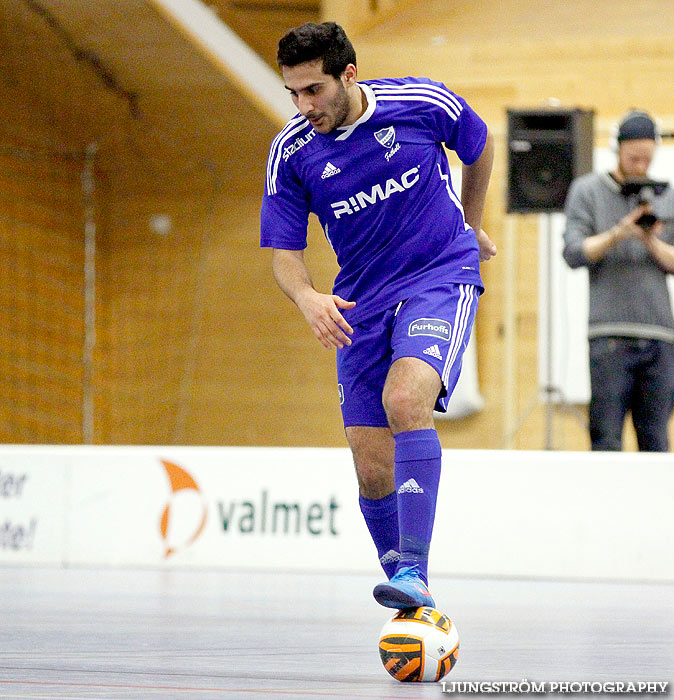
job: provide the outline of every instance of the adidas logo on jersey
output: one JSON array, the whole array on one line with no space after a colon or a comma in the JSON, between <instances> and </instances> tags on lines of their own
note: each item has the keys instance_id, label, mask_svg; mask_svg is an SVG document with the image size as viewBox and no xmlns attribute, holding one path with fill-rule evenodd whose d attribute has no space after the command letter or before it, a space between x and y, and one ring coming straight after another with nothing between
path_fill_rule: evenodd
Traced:
<instances>
[{"instance_id":1,"label":"adidas logo on jersey","mask_svg":"<svg viewBox=\"0 0 674 700\"><path fill-rule=\"evenodd\" d=\"M404 483L400 486L397 492L398 494L409 493L424 493L423 488L419 486L415 479L411 478Z\"/></svg>"},{"instance_id":2,"label":"adidas logo on jersey","mask_svg":"<svg viewBox=\"0 0 674 700\"><path fill-rule=\"evenodd\" d=\"M328 161L321 176L322 180L338 174L341 172L341 169L336 167L332 163Z\"/></svg>"},{"instance_id":3,"label":"adidas logo on jersey","mask_svg":"<svg viewBox=\"0 0 674 700\"><path fill-rule=\"evenodd\" d=\"M436 358L437 359L442 360L443 358L440 352L438 345L436 344L424 350L423 353Z\"/></svg>"}]
</instances>

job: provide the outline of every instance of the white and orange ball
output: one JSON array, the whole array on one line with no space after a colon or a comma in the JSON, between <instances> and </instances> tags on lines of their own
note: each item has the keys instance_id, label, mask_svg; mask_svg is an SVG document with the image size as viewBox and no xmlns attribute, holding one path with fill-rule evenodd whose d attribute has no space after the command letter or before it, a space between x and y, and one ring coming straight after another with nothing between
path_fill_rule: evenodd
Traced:
<instances>
[{"instance_id":1,"label":"white and orange ball","mask_svg":"<svg viewBox=\"0 0 674 700\"><path fill-rule=\"evenodd\" d=\"M455 626L447 616L438 610L430 607L420 607L400 611L384 624L380 634L379 651L382 662L388 673L394 678L403 682L433 682L438 681L449 673L457 661L459 649L459 637Z\"/></svg>"}]
</instances>

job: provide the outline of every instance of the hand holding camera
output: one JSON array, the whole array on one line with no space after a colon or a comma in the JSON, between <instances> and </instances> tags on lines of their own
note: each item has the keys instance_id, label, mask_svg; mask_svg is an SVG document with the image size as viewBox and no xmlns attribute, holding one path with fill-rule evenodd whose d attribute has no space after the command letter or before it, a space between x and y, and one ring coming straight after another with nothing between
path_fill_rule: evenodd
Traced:
<instances>
[{"instance_id":1,"label":"hand holding camera","mask_svg":"<svg viewBox=\"0 0 674 700\"><path fill-rule=\"evenodd\" d=\"M640 236L644 233L649 236L658 235L662 230L662 224L656 226L658 219L652 210L651 203L654 198L662 194L668 188L668 183L663 181L656 181L646 177L628 178L622 185L621 192L625 197L636 196L639 206L621 221L620 225L624 227L631 232L631 236ZM631 224L638 226L640 231L630 229Z\"/></svg>"},{"instance_id":2,"label":"hand holding camera","mask_svg":"<svg viewBox=\"0 0 674 700\"><path fill-rule=\"evenodd\" d=\"M613 229L614 243L631 238L637 238L643 241L647 239L660 234L663 228L663 223L658 221L652 211L650 204L645 203L638 206L625 216L621 220Z\"/></svg>"}]
</instances>

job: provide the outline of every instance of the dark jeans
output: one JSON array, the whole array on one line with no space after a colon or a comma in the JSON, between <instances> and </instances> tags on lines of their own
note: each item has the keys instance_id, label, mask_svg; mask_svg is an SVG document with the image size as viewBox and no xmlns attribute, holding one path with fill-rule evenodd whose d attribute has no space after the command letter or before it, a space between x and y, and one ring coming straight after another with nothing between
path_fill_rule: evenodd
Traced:
<instances>
[{"instance_id":1,"label":"dark jeans","mask_svg":"<svg viewBox=\"0 0 674 700\"><path fill-rule=\"evenodd\" d=\"M590 434L593 450L618 451L622 449L622 435L625 416L630 409L640 451L666 452L669 448L667 425L674 403L674 346L664 341L633 338L611 337L590 339L590 373L591 377Z\"/></svg>"}]
</instances>

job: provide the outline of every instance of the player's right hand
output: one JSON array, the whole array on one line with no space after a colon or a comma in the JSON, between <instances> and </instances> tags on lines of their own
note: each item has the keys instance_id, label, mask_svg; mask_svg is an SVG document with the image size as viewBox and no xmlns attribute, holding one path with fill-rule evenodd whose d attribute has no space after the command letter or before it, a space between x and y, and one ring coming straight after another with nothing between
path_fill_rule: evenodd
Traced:
<instances>
[{"instance_id":1,"label":"player's right hand","mask_svg":"<svg viewBox=\"0 0 674 700\"><path fill-rule=\"evenodd\" d=\"M345 345L351 345L351 340L348 336L353 334L353 329L343 317L339 309L352 309L357 302L347 301L336 295L324 294L312 290L296 302L305 317L313 333L326 349L341 348Z\"/></svg>"},{"instance_id":2,"label":"player's right hand","mask_svg":"<svg viewBox=\"0 0 674 700\"><path fill-rule=\"evenodd\" d=\"M495 244L490 239L484 230L480 229L479 233L476 233L476 237L479 245L479 259L481 263L489 260L497 254L497 249Z\"/></svg>"}]
</instances>

